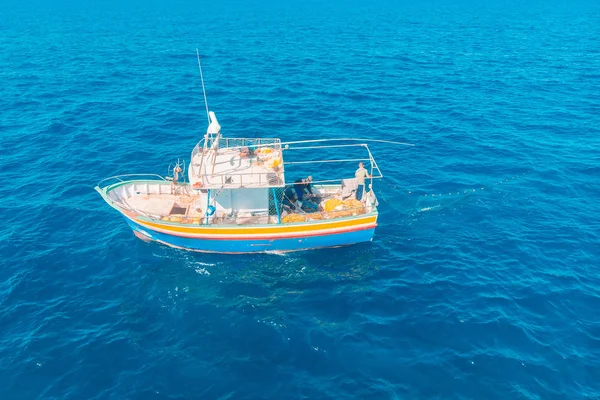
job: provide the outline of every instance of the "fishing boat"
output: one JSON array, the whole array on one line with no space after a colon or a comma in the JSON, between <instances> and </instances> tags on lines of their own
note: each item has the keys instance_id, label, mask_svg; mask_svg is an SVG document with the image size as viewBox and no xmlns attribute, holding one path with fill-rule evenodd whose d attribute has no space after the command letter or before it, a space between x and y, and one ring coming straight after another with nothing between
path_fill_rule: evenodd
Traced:
<instances>
[{"instance_id":1,"label":"fishing boat","mask_svg":"<svg viewBox=\"0 0 600 400\"><path fill-rule=\"evenodd\" d=\"M109 205L123 215L136 236L147 241L153 241L177 248L201 252L232 253L283 252L344 246L373 240L378 218L378 202L373 187L373 181L383 176L367 144L356 139L318 139L282 142L280 138L231 138L222 136L221 127L214 112L208 110L200 61L198 57L207 113L208 127L202 139L193 149L188 163L174 163L166 177L158 175L119 175L102 180L95 188ZM287 179L288 169L297 167L315 169L313 173L303 179ZM348 154L348 150L359 150L364 154L357 158L339 158L339 154ZM359 163L366 166L365 171L354 173ZM318 159L318 151L324 152L329 158ZM305 154L298 160L293 158L294 154ZM340 164L350 167L339 168Z\"/></svg>"}]
</instances>

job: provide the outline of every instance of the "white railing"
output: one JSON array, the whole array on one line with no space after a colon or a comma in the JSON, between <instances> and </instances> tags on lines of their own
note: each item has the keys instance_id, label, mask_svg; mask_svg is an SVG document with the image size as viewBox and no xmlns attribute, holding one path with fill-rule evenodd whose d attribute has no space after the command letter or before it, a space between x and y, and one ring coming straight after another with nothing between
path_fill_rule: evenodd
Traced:
<instances>
[{"instance_id":1,"label":"white railing","mask_svg":"<svg viewBox=\"0 0 600 400\"><path fill-rule=\"evenodd\" d=\"M156 178L162 181L169 182L167 179L157 174L125 174L119 175L109 177L101 180L96 186L100 189L110 186L115 183L128 181L133 180L149 180L144 178L153 178L150 180L156 180ZM110 184L106 183L112 180L118 181Z\"/></svg>"},{"instance_id":2,"label":"white railing","mask_svg":"<svg viewBox=\"0 0 600 400\"><path fill-rule=\"evenodd\" d=\"M226 188L259 187L267 188L274 187L282 187L286 185L282 177L281 170L276 172L242 173L210 174L211 179L204 183L203 187L210 188L221 187ZM256 177L258 177L258 183L256 178Z\"/></svg>"},{"instance_id":3,"label":"white railing","mask_svg":"<svg viewBox=\"0 0 600 400\"><path fill-rule=\"evenodd\" d=\"M247 147L251 149L261 147L270 147L277 151L281 151L281 141L277 138L229 138L219 137L218 148L221 149L240 148ZM207 139L203 138L194 148L191 155L191 159L193 160L195 156L203 150L205 141Z\"/></svg>"},{"instance_id":4,"label":"white railing","mask_svg":"<svg viewBox=\"0 0 600 400\"><path fill-rule=\"evenodd\" d=\"M332 149L354 147L363 147L367 152L369 158L327 159L316 160L284 162L284 165L314 164L333 163L368 162L368 167L370 170L369 179L375 179L382 178L383 175L367 144L362 143L360 144L326 145L294 146L290 147L286 146L284 150L286 151L305 150ZM329 182L332 180L326 180L318 182Z\"/></svg>"},{"instance_id":5,"label":"white railing","mask_svg":"<svg viewBox=\"0 0 600 400\"><path fill-rule=\"evenodd\" d=\"M210 174L202 172L202 168L205 161L204 146L206 138L203 138L194 148L191 155L191 167L196 177L206 177L207 179L202 182L204 186L214 188L215 186L222 187L280 187L284 186L284 169L282 165L272 171L248 173L224 173ZM261 148L267 147L280 154L281 154L281 141L277 138L229 138L219 137L218 150L233 149L242 149L246 148L251 151ZM199 163L195 163L199 154L200 156ZM217 153L209 153L215 157Z\"/></svg>"}]
</instances>

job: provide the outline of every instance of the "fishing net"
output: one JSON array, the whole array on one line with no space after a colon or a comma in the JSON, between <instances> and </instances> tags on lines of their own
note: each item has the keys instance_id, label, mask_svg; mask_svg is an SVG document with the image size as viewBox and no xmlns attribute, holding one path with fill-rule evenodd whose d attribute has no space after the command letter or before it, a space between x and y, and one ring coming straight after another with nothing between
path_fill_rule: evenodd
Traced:
<instances>
[{"instance_id":1,"label":"fishing net","mask_svg":"<svg viewBox=\"0 0 600 400\"><path fill-rule=\"evenodd\" d=\"M268 207L269 223L277 223L280 217L283 210L284 188L271 188L269 191L269 198Z\"/></svg>"}]
</instances>

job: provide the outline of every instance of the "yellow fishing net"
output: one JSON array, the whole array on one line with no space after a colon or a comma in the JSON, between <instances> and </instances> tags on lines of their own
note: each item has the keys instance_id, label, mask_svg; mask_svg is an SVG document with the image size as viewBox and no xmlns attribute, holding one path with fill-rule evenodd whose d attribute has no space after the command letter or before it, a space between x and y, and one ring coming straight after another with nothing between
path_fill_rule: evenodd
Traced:
<instances>
[{"instance_id":1,"label":"yellow fishing net","mask_svg":"<svg viewBox=\"0 0 600 400\"><path fill-rule=\"evenodd\" d=\"M306 219L306 217L304 215L300 214L296 214L292 213L282 218L281 221L282 223L301 222L305 221Z\"/></svg>"},{"instance_id":2,"label":"yellow fishing net","mask_svg":"<svg viewBox=\"0 0 600 400\"><path fill-rule=\"evenodd\" d=\"M332 211L334 210L338 207L343 205L343 201L338 199L330 199L325 202L325 206L324 208L326 212Z\"/></svg>"},{"instance_id":3,"label":"yellow fishing net","mask_svg":"<svg viewBox=\"0 0 600 400\"><path fill-rule=\"evenodd\" d=\"M337 199L330 199L325 202L324 209L328 214L328 218L335 218L343 216L348 216L360 214L364 213L365 211L363 204L359 201L355 199L349 199L344 201Z\"/></svg>"}]
</instances>

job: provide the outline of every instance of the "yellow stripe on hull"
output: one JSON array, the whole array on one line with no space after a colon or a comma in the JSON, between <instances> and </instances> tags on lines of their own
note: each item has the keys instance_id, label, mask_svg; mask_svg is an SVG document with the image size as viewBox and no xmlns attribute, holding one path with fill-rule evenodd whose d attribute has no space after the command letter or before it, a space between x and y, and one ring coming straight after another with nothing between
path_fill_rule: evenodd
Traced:
<instances>
[{"instance_id":1,"label":"yellow stripe on hull","mask_svg":"<svg viewBox=\"0 0 600 400\"><path fill-rule=\"evenodd\" d=\"M363 225L368 225L375 224L377 219L377 215L353 218L339 221L313 222L286 225L268 226L234 227L196 226L188 226L158 223L141 218L136 218L135 221L139 224L151 229L158 229L166 233L193 235L234 235L253 236L257 235L300 234L304 233L309 234L321 231L329 231L339 229L348 229L357 228Z\"/></svg>"}]
</instances>

